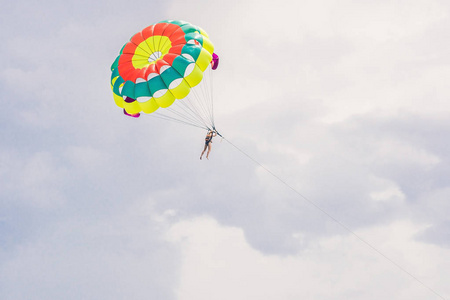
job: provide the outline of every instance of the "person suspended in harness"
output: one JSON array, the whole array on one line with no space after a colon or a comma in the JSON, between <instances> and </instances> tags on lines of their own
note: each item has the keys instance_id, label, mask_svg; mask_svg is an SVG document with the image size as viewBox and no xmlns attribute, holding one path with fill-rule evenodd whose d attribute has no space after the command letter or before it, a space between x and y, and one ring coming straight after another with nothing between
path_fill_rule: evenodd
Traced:
<instances>
[{"instance_id":1,"label":"person suspended in harness","mask_svg":"<svg viewBox=\"0 0 450 300\"><path fill-rule=\"evenodd\" d=\"M208 150L206 156L207 159L209 159L209 156L211 149L212 138L216 136L217 134L215 131L211 130L209 130L205 138L205 145L200 157L200 161L202 159L203 155L208 148Z\"/></svg>"}]
</instances>

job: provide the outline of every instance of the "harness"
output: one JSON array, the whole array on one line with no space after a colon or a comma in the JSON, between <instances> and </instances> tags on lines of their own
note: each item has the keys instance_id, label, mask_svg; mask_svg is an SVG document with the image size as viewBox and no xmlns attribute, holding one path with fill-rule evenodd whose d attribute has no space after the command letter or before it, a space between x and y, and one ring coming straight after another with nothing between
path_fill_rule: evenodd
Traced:
<instances>
[{"instance_id":1,"label":"harness","mask_svg":"<svg viewBox=\"0 0 450 300\"><path fill-rule=\"evenodd\" d=\"M211 136L205 138L205 145L207 145L211 142L213 137L213 133L211 133Z\"/></svg>"}]
</instances>

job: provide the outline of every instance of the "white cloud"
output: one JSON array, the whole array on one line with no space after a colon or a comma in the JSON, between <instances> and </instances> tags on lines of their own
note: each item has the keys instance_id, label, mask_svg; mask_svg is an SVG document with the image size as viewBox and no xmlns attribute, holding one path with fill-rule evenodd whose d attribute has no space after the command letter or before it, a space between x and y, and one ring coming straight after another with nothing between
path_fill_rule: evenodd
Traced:
<instances>
[{"instance_id":1,"label":"white cloud","mask_svg":"<svg viewBox=\"0 0 450 300\"><path fill-rule=\"evenodd\" d=\"M318 240L298 254L284 257L265 255L256 251L246 242L244 234L241 229L221 226L214 220L208 217L201 217L183 221L172 226L167 239L181 247L183 254L180 285L177 291L177 300L204 299L289 299L377 299L389 297L391 299L431 299L435 296L426 288L352 236L338 236ZM370 241L380 251L444 296L449 290L445 283L449 254L439 248L414 241L413 236L424 228L408 222L397 222L387 226L358 231L358 235Z\"/></svg>"},{"instance_id":2,"label":"white cloud","mask_svg":"<svg viewBox=\"0 0 450 300\"><path fill-rule=\"evenodd\" d=\"M406 197L400 189L394 182L381 178L374 178L372 182L372 186L374 189L370 194L370 198L375 201L378 202L403 203Z\"/></svg>"},{"instance_id":3,"label":"white cloud","mask_svg":"<svg viewBox=\"0 0 450 300\"><path fill-rule=\"evenodd\" d=\"M229 2L230 10L221 12L213 2L199 11L204 3L200 1L185 2L175 1L170 8L174 15L192 18L196 22L207 28L221 58L222 62L217 79L225 88L218 87L217 107L224 112L250 108L254 104L269 106L278 105L290 106L293 101L309 101L319 98L330 108L322 119L330 121L342 120L353 114L367 112L374 109L395 110L403 108L415 112L424 110L438 112L449 107L440 99L429 99L436 89L447 92L447 86L439 83L448 73L448 67L434 67L423 62L437 59L446 59L439 49L443 47L439 37L425 38L432 32L439 31L448 18L448 8L440 1L385 1L374 3L351 1L298 1L251 1Z\"/></svg>"}]
</instances>

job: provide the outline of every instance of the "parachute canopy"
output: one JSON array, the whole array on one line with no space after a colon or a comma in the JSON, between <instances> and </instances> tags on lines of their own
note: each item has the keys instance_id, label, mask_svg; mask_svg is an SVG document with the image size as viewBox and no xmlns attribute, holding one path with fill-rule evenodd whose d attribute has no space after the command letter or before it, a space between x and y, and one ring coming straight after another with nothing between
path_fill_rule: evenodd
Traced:
<instances>
[{"instance_id":1,"label":"parachute canopy","mask_svg":"<svg viewBox=\"0 0 450 300\"><path fill-rule=\"evenodd\" d=\"M175 100L187 99L183 105L188 104L193 94L197 94L193 88L201 84L204 79L206 70L216 69L218 65L218 57L214 52L214 47L207 34L203 29L184 21L166 20L147 27L133 36L122 48L119 55L111 66L111 86L115 102L119 107L123 108L125 114L134 117L139 117L141 112L153 115L160 108L173 108ZM191 107L182 109L187 110L187 114L194 114L199 121L182 121L190 123L196 123L200 127L208 128L213 127L213 120L204 120L204 114L212 114L211 95L202 96L207 99L195 100ZM210 113L205 112L205 105L211 109ZM206 101L206 103L194 103L199 101Z\"/></svg>"}]
</instances>

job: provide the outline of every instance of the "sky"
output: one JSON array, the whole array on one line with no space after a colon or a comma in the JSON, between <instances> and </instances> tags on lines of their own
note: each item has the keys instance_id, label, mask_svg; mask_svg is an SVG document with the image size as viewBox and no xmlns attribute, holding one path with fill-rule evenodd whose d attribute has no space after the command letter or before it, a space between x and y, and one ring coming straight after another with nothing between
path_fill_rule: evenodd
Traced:
<instances>
[{"instance_id":1,"label":"sky","mask_svg":"<svg viewBox=\"0 0 450 300\"><path fill-rule=\"evenodd\" d=\"M3 0L0 15L0 86L2 93L0 119L0 298L6 300L86 299L235 300L360 299L450 299L450 141L450 2L442 0L364 1L347 0L291 1L243 0L237 1L169 0L165 1ZM210 160L199 160L205 131L149 117L127 118L114 103L110 86L110 67L122 47L132 35L151 24L166 19L185 20L205 29L220 56L220 68L214 72L214 105L216 126L226 139L214 138Z\"/></svg>"}]
</instances>

